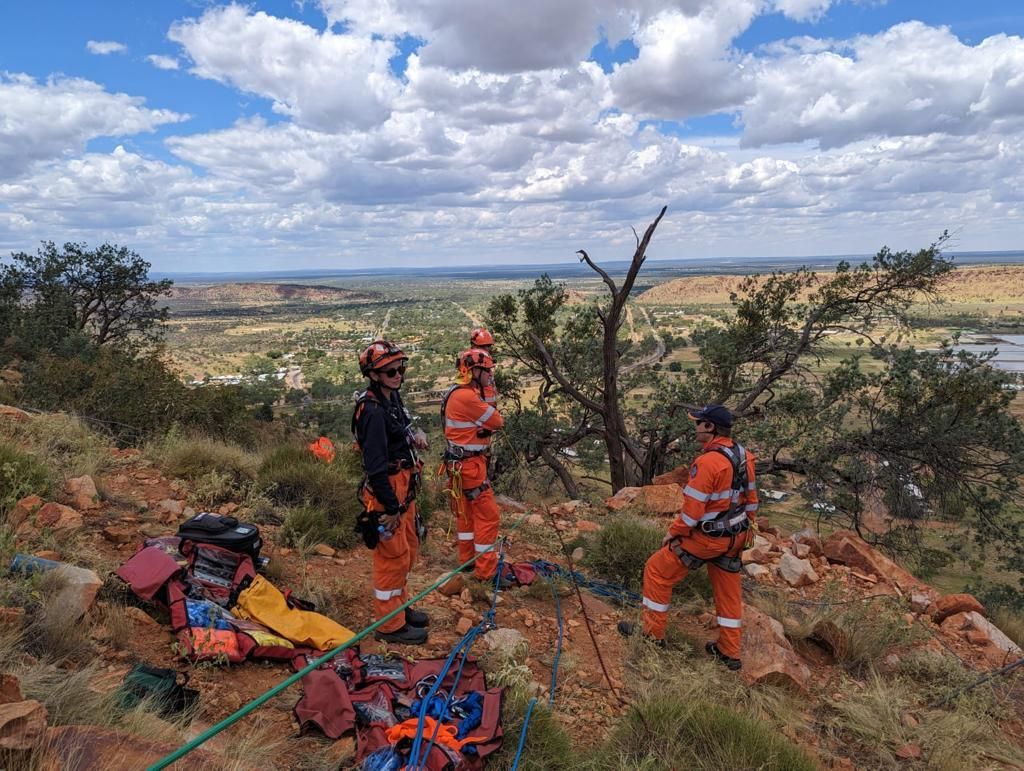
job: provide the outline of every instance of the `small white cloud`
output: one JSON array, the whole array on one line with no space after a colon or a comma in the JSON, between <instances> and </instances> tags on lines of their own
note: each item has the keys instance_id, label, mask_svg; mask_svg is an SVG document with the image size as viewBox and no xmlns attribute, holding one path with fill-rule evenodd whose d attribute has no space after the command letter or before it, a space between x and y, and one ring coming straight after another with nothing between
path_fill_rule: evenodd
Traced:
<instances>
[{"instance_id":1,"label":"small white cloud","mask_svg":"<svg viewBox=\"0 0 1024 771\"><path fill-rule=\"evenodd\" d=\"M101 41L89 40L86 45L87 50L91 53L97 55L107 55L115 53L123 53L128 50L126 45L122 43L114 41Z\"/></svg>"},{"instance_id":2,"label":"small white cloud","mask_svg":"<svg viewBox=\"0 0 1024 771\"><path fill-rule=\"evenodd\" d=\"M162 70L179 70L179 62L177 58L170 56L155 54L147 55L146 59L155 67Z\"/></svg>"}]
</instances>

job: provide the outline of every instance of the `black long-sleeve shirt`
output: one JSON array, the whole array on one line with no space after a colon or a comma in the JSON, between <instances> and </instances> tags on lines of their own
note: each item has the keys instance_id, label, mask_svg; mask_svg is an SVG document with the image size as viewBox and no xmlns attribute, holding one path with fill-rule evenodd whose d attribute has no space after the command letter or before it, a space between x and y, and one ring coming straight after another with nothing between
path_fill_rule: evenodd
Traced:
<instances>
[{"instance_id":1,"label":"black long-sleeve shirt","mask_svg":"<svg viewBox=\"0 0 1024 771\"><path fill-rule=\"evenodd\" d=\"M397 513L403 502L399 501L390 483L388 476L388 465L404 461L412 463L413 453L409 440L409 429L411 421L397 392L392 392L390 399L385 400L379 390L374 390L357 408L355 427L356 438L361 450L364 469L371 491L389 513Z\"/></svg>"}]
</instances>

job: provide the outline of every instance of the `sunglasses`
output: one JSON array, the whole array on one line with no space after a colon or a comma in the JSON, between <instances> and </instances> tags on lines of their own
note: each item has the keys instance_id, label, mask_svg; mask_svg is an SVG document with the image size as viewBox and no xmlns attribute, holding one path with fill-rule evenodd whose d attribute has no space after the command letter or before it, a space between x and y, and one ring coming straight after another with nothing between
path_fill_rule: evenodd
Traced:
<instances>
[{"instance_id":1,"label":"sunglasses","mask_svg":"<svg viewBox=\"0 0 1024 771\"><path fill-rule=\"evenodd\" d=\"M377 370L382 374L390 378L395 376L396 374L404 376L406 372L407 366L403 365L396 368L392 368L385 370Z\"/></svg>"}]
</instances>

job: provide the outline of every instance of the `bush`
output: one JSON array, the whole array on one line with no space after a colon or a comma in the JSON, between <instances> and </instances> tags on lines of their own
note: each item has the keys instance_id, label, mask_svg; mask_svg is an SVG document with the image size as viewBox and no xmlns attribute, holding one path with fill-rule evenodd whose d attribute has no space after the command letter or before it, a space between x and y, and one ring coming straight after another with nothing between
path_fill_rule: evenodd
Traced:
<instances>
[{"instance_id":1,"label":"bush","mask_svg":"<svg viewBox=\"0 0 1024 771\"><path fill-rule=\"evenodd\" d=\"M286 513L280 536L286 544L293 547L306 548L321 543L336 547L346 548L355 544L357 537L353 529L355 519L362 507L357 506L355 511L337 511L329 512L317 506L308 505L291 509Z\"/></svg>"},{"instance_id":2,"label":"bush","mask_svg":"<svg viewBox=\"0 0 1024 771\"><path fill-rule=\"evenodd\" d=\"M587 767L595 770L631 768L673 769L679 768L716 770L725 768L797 771L816 769L816 764L800 748L778 733L774 726L708 701L664 693L653 695L632 708L588 762Z\"/></svg>"},{"instance_id":3,"label":"bush","mask_svg":"<svg viewBox=\"0 0 1024 771\"><path fill-rule=\"evenodd\" d=\"M8 437L20 446L27 448L50 468L58 479L87 475L94 476L110 464L109 446L111 441L109 436L94 430L82 420L72 415L61 413L35 415L30 421L22 423L5 423L0 426L0 435Z\"/></svg>"},{"instance_id":4,"label":"bush","mask_svg":"<svg viewBox=\"0 0 1024 771\"><path fill-rule=\"evenodd\" d=\"M621 515L610 519L594 537L584 552L584 565L605 580L621 585L634 591L640 591L644 567L648 558L660 548L664 534L663 530L638 517Z\"/></svg>"},{"instance_id":5,"label":"bush","mask_svg":"<svg viewBox=\"0 0 1024 771\"><path fill-rule=\"evenodd\" d=\"M568 735L545 704L539 700L532 712L519 768L525 771L565 771L580 767ZM498 769L504 769L512 767L530 698L520 688L506 692L503 708L503 725L505 739L500 750L488 758L488 766Z\"/></svg>"},{"instance_id":6,"label":"bush","mask_svg":"<svg viewBox=\"0 0 1024 771\"><path fill-rule=\"evenodd\" d=\"M259 461L256 456L236 445L201 436L183 437L172 431L163 440L148 447L147 451L168 473L185 479L192 483L192 495L206 505L213 505L234 498L241 498L248 492L255 478Z\"/></svg>"},{"instance_id":7,"label":"bush","mask_svg":"<svg viewBox=\"0 0 1024 771\"><path fill-rule=\"evenodd\" d=\"M0 440L0 517L5 518L16 502L27 495L35 494L45 497L52 491L52 483L48 468L35 456L21 451L9 444Z\"/></svg>"}]
</instances>

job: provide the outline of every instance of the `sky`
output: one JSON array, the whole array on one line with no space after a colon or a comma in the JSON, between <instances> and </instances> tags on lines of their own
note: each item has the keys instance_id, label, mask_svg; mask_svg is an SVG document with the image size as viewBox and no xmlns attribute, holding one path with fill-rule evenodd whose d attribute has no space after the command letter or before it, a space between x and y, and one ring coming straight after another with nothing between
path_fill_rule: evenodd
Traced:
<instances>
[{"instance_id":1,"label":"sky","mask_svg":"<svg viewBox=\"0 0 1024 771\"><path fill-rule=\"evenodd\" d=\"M36 249L42 240L122 244L136 250L159 271L231 271L571 261L582 247L596 260L629 259L636 237L664 205L669 208L648 252L652 259L867 254L882 248L918 249L950 230L956 250L1024 250L1024 6L1017 0L343 0L262 0L245 4L199 0L37 0L0 2L0 255Z\"/></svg>"}]
</instances>

